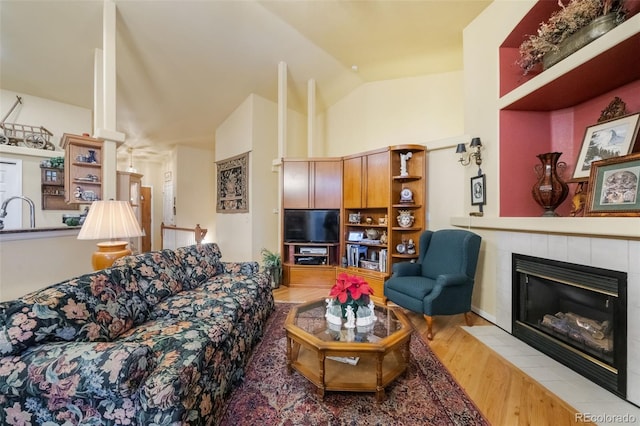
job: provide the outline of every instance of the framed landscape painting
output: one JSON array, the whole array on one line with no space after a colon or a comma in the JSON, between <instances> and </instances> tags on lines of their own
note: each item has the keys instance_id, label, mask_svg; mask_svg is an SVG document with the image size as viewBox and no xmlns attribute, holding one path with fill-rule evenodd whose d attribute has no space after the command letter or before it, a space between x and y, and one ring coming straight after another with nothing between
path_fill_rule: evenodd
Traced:
<instances>
[{"instance_id":1,"label":"framed landscape painting","mask_svg":"<svg viewBox=\"0 0 640 426\"><path fill-rule=\"evenodd\" d=\"M589 177L592 162L626 155L631 153L638 134L638 129L640 121L640 113L629 115L587 127L580 152L576 162L573 179Z\"/></svg>"},{"instance_id":2,"label":"framed landscape painting","mask_svg":"<svg viewBox=\"0 0 640 426\"><path fill-rule=\"evenodd\" d=\"M589 191L585 215L590 216L640 216L640 153L619 157L611 158L606 160L596 161L592 163L589 185Z\"/></svg>"}]
</instances>

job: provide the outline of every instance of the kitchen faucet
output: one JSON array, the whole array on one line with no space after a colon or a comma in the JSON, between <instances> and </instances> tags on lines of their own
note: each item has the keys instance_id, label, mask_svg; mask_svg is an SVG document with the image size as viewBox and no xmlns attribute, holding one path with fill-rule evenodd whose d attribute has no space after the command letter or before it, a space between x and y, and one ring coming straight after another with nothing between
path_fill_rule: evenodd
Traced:
<instances>
[{"instance_id":1,"label":"kitchen faucet","mask_svg":"<svg viewBox=\"0 0 640 426\"><path fill-rule=\"evenodd\" d=\"M7 213L6 209L9 202L15 199L21 199L25 201L29 204L30 214L30 227L35 229L35 207L33 202L30 198L23 196L13 196L4 200L0 208L0 230L4 229L4 224L2 218L6 217Z\"/></svg>"}]
</instances>

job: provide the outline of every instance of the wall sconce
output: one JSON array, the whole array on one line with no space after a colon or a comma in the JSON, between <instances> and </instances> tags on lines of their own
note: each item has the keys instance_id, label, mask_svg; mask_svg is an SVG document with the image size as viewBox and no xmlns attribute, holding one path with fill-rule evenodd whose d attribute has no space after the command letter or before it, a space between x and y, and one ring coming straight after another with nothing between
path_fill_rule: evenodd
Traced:
<instances>
[{"instance_id":1,"label":"wall sconce","mask_svg":"<svg viewBox=\"0 0 640 426\"><path fill-rule=\"evenodd\" d=\"M470 164L472 156L475 160L475 162L478 167L482 164L481 151L482 144L480 138L474 136L470 143L470 148L475 148L475 152L469 152L468 154L464 143L457 144L456 153L461 154L461 155L458 161L462 166L466 166Z\"/></svg>"}]
</instances>

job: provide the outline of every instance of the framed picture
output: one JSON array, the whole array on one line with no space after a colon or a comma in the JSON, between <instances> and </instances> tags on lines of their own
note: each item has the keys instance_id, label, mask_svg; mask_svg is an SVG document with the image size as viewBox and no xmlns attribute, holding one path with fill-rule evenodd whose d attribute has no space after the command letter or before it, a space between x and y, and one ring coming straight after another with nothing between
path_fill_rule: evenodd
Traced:
<instances>
[{"instance_id":1,"label":"framed picture","mask_svg":"<svg viewBox=\"0 0 640 426\"><path fill-rule=\"evenodd\" d=\"M618 118L591 126L587 127L580 152L576 161L576 165L573 176L573 179L589 177L591 165L594 161L602 160L627 155L632 151L638 132L640 120L640 113L638 113Z\"/></svg>"},{"instance_id":2,"label":"framed picture","mask_svg":"<svg viewBox=\"0 0 640 426\"><path fill-rule=\"evenodd\" d=\"M249 211L248 198L248 174L249 152L245 153L216 163L217 167L217 198L216 211L219 213L245 213Z\"/></svg>"},{"instance_id":3,"label":"framed picture","mask_svg":"<svg viewBox=\"0 0 640 426\"><path fill-rule=\"evenodd\" d=\"M486 179L484 174L471 178L471 205L486 205L486 194L485 189L486 183Z\"/></svg>"},{"instance_id":4,"label":"framed picture","mask_svg":"<svg viewBox=\"0 0 640 426\"><path fill-rule=\"evenodd\" d=\"M589 189L585 215L590 216L640 216L640 153L625 156L612 158L593 162L589 182Z\"/></svg>"},{"instance_id":5,"label":"framed picture","mask_svg":"<svg viewBox=\"0 0 640 426\"><path fill-rule=\"evenodd\" d=\"M364 234L363 232L351 231L348 236L348 241L358 242L362 240L364 236Z\"/></svg>"}]
</instances>

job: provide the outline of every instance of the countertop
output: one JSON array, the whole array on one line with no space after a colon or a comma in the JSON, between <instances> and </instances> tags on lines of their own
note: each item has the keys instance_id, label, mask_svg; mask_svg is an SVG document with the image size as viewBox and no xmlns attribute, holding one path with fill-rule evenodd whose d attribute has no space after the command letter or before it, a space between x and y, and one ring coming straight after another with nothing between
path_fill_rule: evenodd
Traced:
<instances>
[{"instance_id":1,"label":"countertop","mask_svg":"<svg viewBox=\"0 0 640 426\"><path fill-rule=\"evenodd\" d=\"M65 236L77 235L82 226L61 226L59 227L43 227L2 230L0 230L0 241L6 241L30 239L47 238Z\"/></svg>"}]
</instances>

